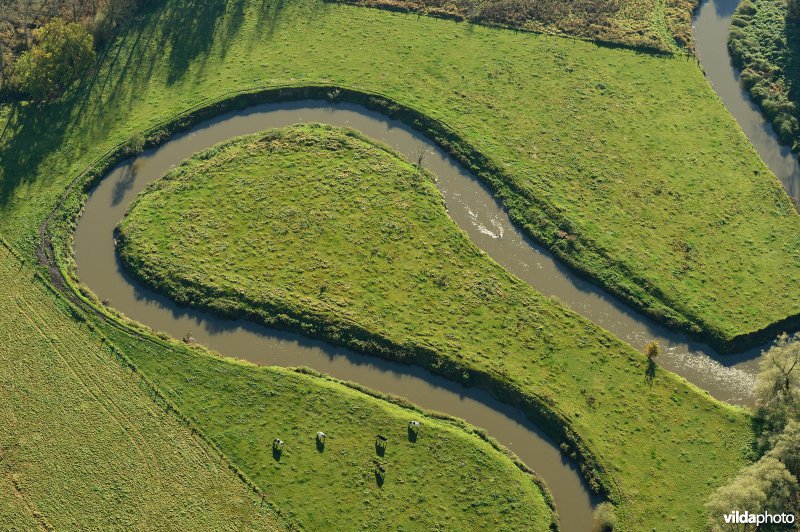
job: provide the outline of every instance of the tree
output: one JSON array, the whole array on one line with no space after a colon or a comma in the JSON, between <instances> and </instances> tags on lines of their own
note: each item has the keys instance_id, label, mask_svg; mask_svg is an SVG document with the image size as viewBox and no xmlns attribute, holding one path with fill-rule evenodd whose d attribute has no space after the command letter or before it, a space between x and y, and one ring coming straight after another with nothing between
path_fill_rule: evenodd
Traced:
<instances>
[{"instance_id":1,"label":"tree","mask_svg":"<svg viewBox=\"0 0 800 532\"><path fill-rule=\"evenodd\" d=\"M656 359L660 353L660 347L657 341L651 341L645 346L644 351L645 355L650 359Z\"/></svg>"},{"instance_id":2,"label":"tree","mask_svg":"<svg viewBox=\"0 0 800 532\"><path fill-rule=\"evenodd\" d=\"M776 514L797 512L798 481L786 468L782 462L772 456L767 455L754 464L743 469L732 482L717 489L711 496L706 506L710 512L711 526L713 530L730 530L736 528L724 527L724 515L737 511L759 514L765 512ZM742 530L755 529L752 525L740 526ZM771 526L763 525L758 530L770 530ZM786 530L785 525L776 526L775 530Z\"/></svg>"},{"instance_id":3,"label":"tree","mask_svg":"<svg viewBox=\"0 0 800 532\"><path fill-rule=\"evenodd\" d=\"M784 333L776 342L773 347L762 356L754 392L757 408L757 416L763 424L762 433L762 440L769 440L781 432L791 419L800 419L800 335L789 336Z\"/></svg>"},{"instance_id":4,"label":"tree","mask_svg":"<svg viewBox=\"0 0 800 532\"><path fill-rule=\"evenodd\" d=\"M95 56L92 37L82 25L75 23L65 23L62 19L56 18L42 27L33 31L35 43L32 48L21 55L15 64L15 83L18 90L37 101L42 101L60 96L71 83L93 63Z\"/></svg>"},{"instance_id":5,"label":"tree","mask_svg":"<svg viewBox=\"0 0 800 532\"><path fill-rule=\"evenodd\" d=\"M773 448L768 454L779 460L786 466L787 470L797 478L800 479L800 421L791 420L787 425L783 432L779 435Z\"/></svg>"}]
</instances>

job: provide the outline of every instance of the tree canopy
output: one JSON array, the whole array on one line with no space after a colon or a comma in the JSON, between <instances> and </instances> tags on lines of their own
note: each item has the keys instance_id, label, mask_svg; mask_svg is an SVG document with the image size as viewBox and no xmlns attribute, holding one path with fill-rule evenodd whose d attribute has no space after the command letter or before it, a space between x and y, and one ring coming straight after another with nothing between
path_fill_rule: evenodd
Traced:
<instances>
[{"instance_id":1,"label":"tree canopy","mask_svg":"<svg viewBox=\"0 0 800 532\"><path fill-rule=\"evenodd\" d=\"M67 23L57 17L40 28L33 31L34 45L20 56L15 65L15 74L16 88L35 101L41 101L59 97L74 80L91 65L95 57L92 37L82 25L75 23Z\"/></svg>"}]
</instances>

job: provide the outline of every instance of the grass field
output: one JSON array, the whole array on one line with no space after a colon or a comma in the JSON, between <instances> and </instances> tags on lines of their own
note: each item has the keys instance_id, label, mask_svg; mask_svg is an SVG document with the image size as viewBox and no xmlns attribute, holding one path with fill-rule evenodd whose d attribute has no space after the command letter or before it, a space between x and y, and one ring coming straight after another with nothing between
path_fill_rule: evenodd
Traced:
<instances>
[{"instance_id":1,"label":"grass field","mask_svg":"<svg viewBox=\"0 0 800 532\"><path fill-rule=\"evenodd\" d=\"M69 180L108 149L127 140L135 132L159 126L179 112L238 90L326 83L379 93L446 123L468 145L487 157L486 164L474 169L491 181L519 224L568 263L589 273L606 287L668 323L704 333L719 345L800 312L800 217L692 61L599 47L587 42L499 30L441 20L306 0L265 4L240 0L204 2L194 13L185 0L171 0L149 14L106 53L99 70L63 102L39 108L18 105L0 127L0 156L3 160L0 221L9 240L30 253L39 224Z\"/></svg>"},{"instance_id":2,"label":"grass field","mask_svg":"<svg viewBox=\"0 0 800 532\"><path fill-rule=\"evenodd\" d=\"M79 321L33 278L33 272L0 246L3 313L0 324L0 528L10 530L52 526L58 529L106 528L234 530L280 529L285 522L310 529L343 529L355 524L384 528L454 526L463 519L487 528L531 526L535 530L547 530L552 515L536 480L466 424L441 419L373 397L325 379L284 370L246 366L177 347L145 342L93 321ZM189 427L152 400L151 383L214 444L216 448L266 494L266 506ZM375 437L379 432L391 438L384 457L376 456ZM414 418L424 424L415 443L409 441L406 426ZM124 368L107 346L121 349L138 372ZM286 449L278 462L272 455L272 439L281 436ZM376 485L374 459L388 469L383 487ZM330 436L322 453L313 440L320 429ZM282 513L276 518L270 504ZM139 374L153 378L144 383Z\"/></svg>"},{"instance_id":3,"label":"grass field","mask_svg":"<svg viewBox=\"0 0 800 532\"><path fill-rule=\"evenodd\" d=\"M197 155L152 185L136 201L120 226L121 257L136 277L177 300L233 316L249 316L270 325L289 327L368 351L415 360L415 353L432 351L442 359L431 366L454 366L486 373L559 412L597 456L619 503L623 529L696 528L704 525L702 504L710 490L746 463L751 434L745 412L716 402L662 369L649 378L645 357L512 277L470 242L448 217L432 179L398 157L352 133L323 126L298 126L234 140Z\"/></svg>"},{"instance_id":4,"label":"grass field","mask_svg":"<svg viewBox=\"0 0 800 532\"><path fill-rule=\"evenodd\" d=\"M34 278L31 267L22 263L0 244L0 359L0 530L28 530L52 527L59 530L94 529L153 529L159 526L173 529L260 530L283 529L283 520L274 515L267 505L260 509L260 499L174 416L155 404L138 375L123 367L85 322L77 321L68 308Z\"/></svg>"},{"instance_id":5,"label":"grass field","mask_svg":"<svg viewBox=\"0 0 800 532\"><path fill-rule=\"evenodd\" d=\"M792 146L794 150L800 149L800 113L797 108L800 101L800 33L791 23L787 23L787 0L745 0L739 6L733 17L729 39L729 49L736 65L742 72L742 81L752 97L772 122L783 143Z\"/></svg>"},{"instance_id":6,"label":"grass field","mask_svg":"<svg viewBox=\"0 0 800 532\"><path fill-rule=\"evenodd\" d=\"M309 0L287 2L166 0L145 13L129 32L104 52L99 67L61 101L41 107L22 105L0 108L0 233L32 263L40 225L71 181L101 155L127 141L136 131L156 133L179 113L240 92L276 87L329 84L380 94L447 124L464 143L486 157L486 164L472 169L493 184L519 224L564 259L657 317L726 341L800 312L799 216L691 60L595 46L587 42L501 30ZM638 529L643 522L687 516L686 526L702 526L702 495L743 463L749 435L744 414L711 401L660 370L652 387L643 387L643 359L593 327L526 290L525 296L553 327L535 332L550 343L534 346L537 363L505 357L518 364L514 378L539 372L538 379L523 384L528 392L555 394L572 424L619 484L623 523ZM20 287L10 281L2 289L5 300L54 312L54 300L36 281ZM54 320L54 331L41 334L29 327L22 335L43 344L69 326ZM58 235L68 244L70 223L80 204L69 202ZM27 515L17 500L1 498L0 515ZM64 377L55 366L43 369L37 383ZM73 342L66 354L78 357L91 334ZM127 357L144 356L144 347L133 341L124 349ZM581 389L596 398L597 410L590 410ZM151 378L175 379L165 367ZM620 446L628 443L634 454L620 457ZM474 357L469 361L487 366L494 359ZM21 321L4 315L12 332ZM665 504L682 510L673 516L661 508ZM498 282L517 284L498 273Z\"/></svg>"}]
</instances>

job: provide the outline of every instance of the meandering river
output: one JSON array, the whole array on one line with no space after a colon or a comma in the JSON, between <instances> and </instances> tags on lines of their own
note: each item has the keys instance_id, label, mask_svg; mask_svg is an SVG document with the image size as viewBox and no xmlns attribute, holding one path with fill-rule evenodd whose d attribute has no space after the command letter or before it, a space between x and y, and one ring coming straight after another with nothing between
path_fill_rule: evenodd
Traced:
<instances>
[{"instance_id":1,"label":"meandering river","mask_svg":"<svg viewBox=\"0 0 800 532\"><path fill-rule=\"evenodd\" d=\"M387 144L413 161L424 150L423 165L435 175L452 219L469 235L470 239L512 273L638 348L654 338L665 348L658 362L723 400L741 404L749 401L758 349L735 356L719 356L709 348L658 325L572 273L517 230L486 188L428 139L404 125L356 105L305 101L256 106L244 111L226 114L201 124L113 170L92 190L75 233L74 249L79 278L100 297L131 318L178 338L188 334L223 354L267 365L295 366L302 365L385 392L405 396L418 405L455 415L485 429L545 478L555 498L565 532L589 530L593 500L575 465L563 459L557 447L516 409L499 402L480 390L470 389L416 367L384 361L296 335L270 329L247 322L220 319L204 312L177 306L168 299L146 290L124 273L116 255L112 232L131 202L145 186L194 153L232 137L291 124L317 122L350 127ZM712 83L764 157L792 194L797 195L798 171L796 160L779 147L768 125L757 121L731 67L724 43L734 0L710 0L699 9L696 24L699 55Z\"/></svg>"}]
</instances>

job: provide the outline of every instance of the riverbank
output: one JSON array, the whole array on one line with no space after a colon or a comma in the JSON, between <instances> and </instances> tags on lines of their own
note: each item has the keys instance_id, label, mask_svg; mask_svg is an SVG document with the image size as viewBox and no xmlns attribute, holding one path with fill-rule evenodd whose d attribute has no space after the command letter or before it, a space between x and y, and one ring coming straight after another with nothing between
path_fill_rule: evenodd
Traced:
<instances>
[{"instance_id":1,"label":"riverbank","mask_svg":"<svg viewBox=\"0 0 800 532\"><path fill-rule=\"evenodd\" d=\"M182 83L148 83L151 92L98 117L99 108L87 102L124 101L132 97L130 82L87 83L82 96L41 113L38 122L25 107L11 115L5 138L7 169L23 181L6 180L4 221L12 227L34 229L44 212L17 208L23 190L39 199L29 208L54 200L53 180L33 178L38 174L73 176L113 144L125 142L135 131L145 132L179 109L192 108L203 96L212 99L234 88L329 83L383 96L386 107L397 103L446 126L450 145L494 189L518 224L561 259L630 304L671 327L679 327L720 347L798 314L793 297L772 301L774 290L789 294L797 288L798 265L784 249L792 249L798 217L723 108L712 96L695 65L682 58L662 58L615 49L598 48L589 43L475 27L468 33L452 22L314 2L287 5L275 20L304 20L305 32L288 23L275 26L277 38L265 43L256 28L257 13L251 10L232 30L240 39L223 38L216 44L238 68L237 79L208 80L208 68L176 77ZM359 62L339 55L328 27L355 28L362 24L381 36L381 64L394 64L389 71L370 67L373 56ZM171 9L141 23L176 48L167 58L153 58L154 69L145 75L169 81L171 67L181 68L180 58L194 57L181 41L171 42L166 25ZM71 124L68 144L87 146L80 161L58 151L67 123L50 118L81 111L86 128ZM306 44L331 56L313 62L283 48L301 33L314 36ZM135 31L108 57L129 57L131 64L141 64L149 52L137 44ZM478 76L474 59L488 53L510 76ZM392 42L432 48L410 63ZM89 132L118 122L124 125L103 142ZM127 79L111 60L97 79ZM21 156L23 152L51 153L42 161ZM711 239L705 226L719 224L718 238ZM211 59L204 55L193 60L195 70ZM146 99L152 112L133 113ZM418 86L408 87L407 80L424 79ZM499 129L509 133L501 139L491 133ZM542 71L549 75L527 76L529 71ZM465 92L462 79L474 79ZM117 87L103 96L101 87ZM705 184L702 195L693 180ZM365 36L347 36L354 43ZM260 44L242 47L244 40Z\"/></svg>"},{"instance_id":2,"label":"riverbank","mask_svg":"<svg viewBox=\"0 0 800 532\"><path fill-rule=\"evenodd\" d=\"M120 236L124 256L132 260L134 275L185 304L199 305L233 317L243 316L272 326L285 327L381 356L416 363L454 379L487 389L513 404L519 404L583 463L590 480L618 504L622 522L634 526L656 526L666 514L696 515L701 523L703 510L691 506L704 497L693 490L707 486L709 466L700 465L705 456L746 450L746 435L738 448L730 445L735 433L750 431L740 411L718 404L668 373L659 370L648 386L645 358L584 321L553 305L486 259L449 221L433 182L410 184L393 176L375 198L388 198L404 212L385 212L389 205L373 205L367 184L357 182L361 165L380 166L386 176L395 175L389 162L373 163L361 148L346 181L337 180L334 189L352 185L355 190L328 192L338 167L327 167L326 150L319 150L315 135L300 142L303 151L285 153L297 129L278 133L274 145L265 140L252 141L270 152L269 162L253 160L259 150L233 142L213 149L154 184L132 209L156 213L160 221L154 226L147 217L133 216L124 223L135 234L157 227L170 229L157 240L142 240L123 230ZM654 460L669 472L678 458L684 470L680 492L686 493L654 514L656 495L641 488L652 481L664 486L669 480L653 472ZM687 434L695 426L715 427L719 421L726 428L710 432L725 434L725 442L700 444ZM390 250L359 228L381 228L390 219L402 236L392 236ZM372 251L372 257L356 260L371 272L364 280L339 258L360 256L352 243ZM298 226L280 212L326 213L326 223ZM468 285L486 287L480 303L462 290L451 270L470 272ZM648 419L669 430L672 444L661 443L655 458L648 440L660 431ZM260 222L246 214L264 186L273 198L258 209ZM354 209L337 204L337 198L380 220L338 219ZM498 335L500 324L486 316L499 316L518 324L514 335ZM286 158L292 162L275 171L283 177L278 181L254 179ZM394 308L395 296L373 292L384 285L403 295L408 308ZM681 421L695 403L706 413L687 426ZM222 197L211 183L226 188L225 200L212 202L222 210L218 212L202 199ZM432 272L442 282L418 284L420 272ZM225 247L225 253L207 252L196 236L209 245ZM224 256L233 263L222 271L213 257ZM154 197L170 200L170 210L153 205ZM179 219L199 221L204 228L183 227ZM635 424L628 417L635 416L637 431L620 433L619 427ZM213 227L246 244L239 249ZM413 257L414 273L406 271L402 257ZM636 486L640 495L635 501L623 495ZM439 307L452 304L470 307L469 312ZM391 256L391 276L380 275ZM435 248L443 264L425 254ZM625 398L641 396L633 410ZM314 192L308 196L304 179L310 179ZM450 331L446 342L439 332L440 325ZM265 271L257 268L261 259L271 264ZM234 178L242 174L255 190ZM168 257L159 253L163 245L172 250ZM190 206L194 213L187 217L181 206ZM325 289L302 289L315 282ZM664 399L680 395L679 404ZM302 159L307 148L314 160ZM183 252L197 252L203 256L183 256ZM313 234L314 247L303 239ZM326 266L312 269L309 260ZM231 201L237 214L224 208ZM491 295L503 292L502 303ZM255 249L261 250L257 259L249 254ZM349 149L332 152L344 157ZM424 238L414 231L424 226ZM413 316L413 323L396 323ZM301 177L292 168L306 169ZM341 140L325 138L324 145ZM244 279L261 279L255 285ZM424 223L413 213L423 213ZM624 458L615 450L626 449ZM703 480L690 480L697 473Z\"/></svg>"},{"instance_id":3,"label":"riverbank","mask_svg":"<svg viewBox=\"0 0 800 532\"><path fill-rule=\"evenodd\" d=\"M758 104L752 100L748 92L742 85L742 74L736 67L729 45L729 31L732 27L734 35L744 33L749 36L759 25L750 24L746 30L730 25L739 4L739 0L705 0L700 6L695 22L697 53L706 75L714 90L734 117L765 163L776 176L795 205L800 204L800 168L796 154L792 152L788 146L783 146L769 119L764 114ZM774 48L775 43L763 43L764 48ZM780 83L769 89L782 90ZM780 25L780 14L776 22Z\"/></svg>"},{"instance_id":4,"label":"riverbank","mask_svg":"<svg viewBox=\"0 0 800 532\"><path fill-rule=\"evenodd\" d=\"M748 0L740 4L733 16L728 45L735 67L741 71L741 81L753 99L772 123L776 133L781 142L796 151L800 148L800 122L794 88L800 79L800 72L797 68L797 58L800 53L800 36L788 20L787 0Z\"/></svg>"},{"instance_id":5,"label":"riverbank","mask_svg":"<svg viewBox=\"0 0 800 532\"><path fill-rule=\"evenodd\" d=\"M442 49L453 49L452 43L442 42L442 37L446 35L447 39L467 39L467 51L476 48L482 51L491 50L494 58L505 58L503 46L524 46L534 43L538 56L534 58L535 64L548 72L557 72L564 67L563 75L559 79L565 84L561 91L547 90L551 80L546 83L530 79L529 73L539 71L524 63L520 68L513 66L508 70L510 77L500 80L504 88L507 84L522 83L522 107L533 109L534 115L544 109L556 110L552 118L562 125L571 121L564 119L563 110L568 111L569 115L597 112L609 103L604 103L607 96L610 104L615 105L633 92L634 107L654 111L656 98L642 100L642 94L660 94L662 85L646 77L637 80L645 87L637 87L636 83L608 84L605 79L591 79L588 88L582 88L589 104L577 97L561 103L557 98L565 91L573 91L587 70L594 72L594 60L590 66L579 58L602 54L597 64L623 63L613 66L625 70L635 70L638 60L647 65L667 66L674 78L671 82L685 80L680 72L689 73L690 82L676 90L686 100L684 92L699 94L698 101L706 102L709 93L706 87L696 83L696 75L689 70L684 71L671 62L650 63L653 59L617 51L610 55L610 51L595 51L590 45L559 40L557 46L526 36L530 41L521 40L497 43L487 36L501 35L478 28L472 36L461 35L461 30L448 32L442 22L418 22L428 30L411 34L432 37L432 42L424 41L425 46L434 48L419 57L431 58L432 62L413 65L404 64L398 55L386 54L380 49L380 64L384 65L388 62L399 65L399 72L389 69L385 71L359 57L357 62L364 62L364 69L381 73L381 79L364 74L358 65L354 66L344 59L340 46L321 38L327 34L326 27L309 30L308 21L320 22L321 13L313 13L308 17L298 17L303 23L268 26L269 31L264 33L265 24L256 24L256 14L249 10L244 18L244 25L238 25L235 19L219 25L220 30L209 43L177 39L167 40L171 50L150 63L146 48L137 48L138 36L132 35L117 52L109 55L107 67L97 79L89 80L76 98L45 110L17 109L10 115L2 136L4 165L2 225L20 249L31 253L36 243L36 230L44 216L56 202L68 182L98 156L111 148L124 144L134 133L152 131L152 139L163 138L163 132L158 132L158 124L168 123L170 118L183 109L200 108L209 101L233 88L253 90L258 87L275 86L283 82L300 84L336 80L358 84L371 85L374 90L386 89L395 96L397 101L404 100L406 104L415 105L427 113L452 118L440 109L450 109L453 115L466 119L460 126L460 132L474 141L477 149L486 149L493 157L503 153L489 145L483 146L485 137L491 145L492 134L484 136L487 129L508 131L503 124L494 123L485 128L479 123L485 118L472 112L479 107L486 108L487 104L494 110L492 114L502 117L515 110L506 102L496 100L492 94L504 92L484 85L475 93L459 95L446 88L463 85L459 77L471 73L466 70L456 70L454 74L440 64L443 59L448 66L450 58L442 57ZM582 169L591 170L599 160L617 152L614 146L604 146L607 142L616 143L627 139L611 136L606 138L606 131L618 132L624 130L620 124L593 128L593 132L586 128L562 139L563 126L550 130L552 124L536 123L537 118L522 114L528 122L515 131L526 132L527 139L532 131L544 132L536 141L539 145L521 142L515 147L514 130L504 140L514 141L508 146L522 155L497 159L509 171L524 175L531 169L530 163L519 169L514 163L518 158L535 159L547 159L547 163L538 163L538 171L528 175L544 175L548 180L561 174L564 183L573 182L566 177L593 174L576 171ZM417 24L412 17L389 16L385 14L365 15L336 7L325 12L333 18L325 21L335 28L349 31L356 27L356 33L365 31L379 36L391 34L393 27ZM309 65L295 59L291 53L285 54L281 52L288 42L290 49L298 44L291 39L295 26L303 38L303 44L315 48L315 60L320 59L320 66ZM571 168L561 171L554 158L556 153L571 155L570 149L578 140L582 142L591 141L593 154L577 152L566 162ZM708 136L706 131L699 137L690 135L694 148L704 146L724 160L731 161L724 149L718 151L712 139L707 146ZM170 27L166 20L163 27L156 17L142 34L144 43L149 38L157 40L164 38L164 27ZM67 219L53 221L68 228L82 205L82 199L78 194L76 202L66 205ZM711 118L722 118L722 130L730 133L730 121L720 114L719 107L714 107ZM666 132L672 125L668 117L654 118L662 127L649 127L655 131ZM356 17L369 17L362 25L354 24L344 16L345 12ZM553 95L550 101L530 102L531 94ZM658 100L658 110L672 110L671 102ZM422 44L422 40L395 38L391 42ZM614 167L610 175L598 175L601 179L594 185L601 188L613 173ZM430 86L427 90L418 90L420 86L408 87L409 80ZM298 5L288 7L288 15L298 16ZM632 142L640 145L645 137L639 131ZM482 66L467 62L464 66L485 72ZM616 79L615 67L602 72ZM568 206L579 206L586 201L565 201ZM354 35L350 35L347 41L365 44ZM285 21L285 12L278 11L275 18ZM167 19L174 13L167 9L160 15ZM359 49L377 50L381 47L363 45ZM607 211L601 216L584 218L601 220L608 216ZM452 79L437 80L435 75L452 76ZM741 167L750 168L747 155ZM466 54L473 57L484 57L480 52ZM67 242L71 233L65 230L62 234ZM503 32L500 41L513 38ZM465 98L470 102L476 101L475 107L463 103ZM151 69L142 69L142 63L155 66ZM696 156L703 161L707 159L697 151ZM638 168L625 162L623 168ZM589 156L584 167L581 162L584 156ZM676 105L680 112L686 114L686 109ZM641 151L652 156L653 149ZM242 40L232 39L231 35L241 36ZM603 93L592 93L592 86ZM265 35L269 36L269 45L265 44ZM672 194L668 194L667 202L672 202ZM735 171L725 176L740 175ZM637 246L643 241L636 236ZM387 98L385 102L392 104L392 98ZM232 68L236 75L225 71ZM623 225L631 220L620 220ZM546 189L548 183L539 183ZM684 175L692 175L684 169ZM617 167L620 160L611 166ZM734 217L741 216L738 210ZM565 67L565 58L569 64ZM653 168L645 166L648 171Z\"/></svg>"}]
</instances>

